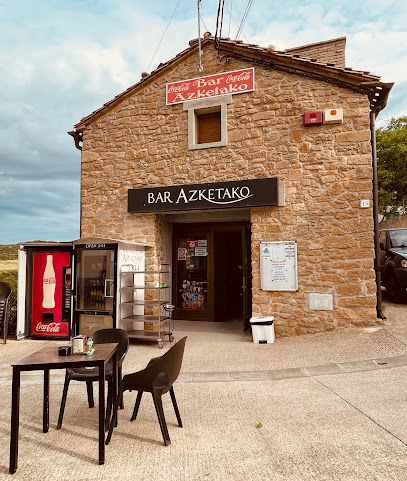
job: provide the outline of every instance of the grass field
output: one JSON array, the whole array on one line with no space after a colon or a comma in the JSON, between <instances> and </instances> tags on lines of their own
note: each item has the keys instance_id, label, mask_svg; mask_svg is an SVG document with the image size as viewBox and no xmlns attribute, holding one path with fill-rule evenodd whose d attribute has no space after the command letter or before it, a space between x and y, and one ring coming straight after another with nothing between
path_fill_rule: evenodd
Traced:
<instances>
[{"instance_id":1,"label":"grass field","mask_svg":"<svg viewBox=\"0 0 407 481\"><path fill-rule=\"evenodd\" d=\"M18 260L0 260L0 272L11 271L17 271L18 267Z\"/></svg>"},{"instance_id":2,"label":"grass field","mask_svg":"<svg viewBox=\"0 0 407 481\"><path fill-rule=\"evenodd\" d=\"M9 283L12 289L12 304L11 315L9 325L9 336L13 337L15 335L16 313L17 287L18 259L18 254L19 244L15 244L13 245L0 245L0 281L7 282ZM0 330L2 336L3 327L2 323L0 323Z\"/></svg>"}]
</instances>

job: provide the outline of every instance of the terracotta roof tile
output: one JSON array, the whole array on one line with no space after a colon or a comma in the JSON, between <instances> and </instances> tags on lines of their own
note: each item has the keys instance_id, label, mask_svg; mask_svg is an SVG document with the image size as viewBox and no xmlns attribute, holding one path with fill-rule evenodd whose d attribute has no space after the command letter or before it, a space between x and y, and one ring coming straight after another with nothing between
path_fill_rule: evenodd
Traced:
<instances>
[{"instance_id":1,"label":"terracotta roof tile","mask_svg":"<svg viewBox=\"0 0 407 481\"><path fill-rule=\"evenodd\" d=\"M306 57L302 56L298 53L294 53L295 50L303 47L297 47L292 49L288 49L284 51L271 51L265 47L261 47L256 44L244 44L242 40L232 40L229 38L220 38L220 44L226 46L231 45L239 48L243 48L248 51L262 52L271 58L280 59L292 59L302 64L316 64L327 69L327 71L338 72L343 72L355 76L355 81L359 77L365 77L371 81L379 81L380 77L369 72L354 70L349 67L341 67L332 62L325 62L319 59ZM103 106L84 117L73 127L79 128L90 119L130 92L134 90L153 76L173 63L178 59L196 48L199 40L198 38L189 41L189 47L179 53L171 59L163 63L160 63L157 68L145 76L139 81L121 93L117 95L111 100L102 105ZM201 45L206 44L215 40L213 36L207 36L201 40ZM320 42L321 44L327 42ZM375 101L377 99L370 99ZM293 51L293 53L288 52Z\"/></svg>"}]
</instances>

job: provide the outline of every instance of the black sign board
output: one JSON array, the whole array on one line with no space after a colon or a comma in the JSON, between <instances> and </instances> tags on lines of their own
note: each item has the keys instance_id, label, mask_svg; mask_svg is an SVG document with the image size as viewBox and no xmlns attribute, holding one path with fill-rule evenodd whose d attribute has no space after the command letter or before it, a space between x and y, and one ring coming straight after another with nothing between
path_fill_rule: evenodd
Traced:
<instances>
[{"instance_id":1,"label":"black sign board","mask_svg":"<svg viewBox=\"0 0 407 481\"><path fill-rule=\"evenodd\" d=\"M128 194L128 213L151 213L198 210L255 207L264 206L278 206L278 178L268 178L266 179L258 179L224 182L182 185L151 188L129 189Z\"/></svg>"}]
</instances>

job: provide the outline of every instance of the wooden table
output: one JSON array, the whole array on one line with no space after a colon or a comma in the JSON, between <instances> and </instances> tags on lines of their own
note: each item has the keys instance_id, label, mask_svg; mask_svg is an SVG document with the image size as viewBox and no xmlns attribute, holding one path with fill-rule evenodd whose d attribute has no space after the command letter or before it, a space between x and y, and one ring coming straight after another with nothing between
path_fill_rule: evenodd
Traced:
<instances>
[{"instance_id":1,"label":"wooden table","mask_svg":"<svg viewBox=\"0 0 407 481\"><path fill-rule=\"evenodd\" d=\"M91 355L79 355L59 356L57 346L46 347L13 364L12 385L12 401L11 424L10 447L10 459L9 472L12 474L16 472L18 463L18 443L19 421L20 387L20 373L24 371L44 370L44 377L43 418L43 432L47 433L49 429L49 373L50 369L59 369L89 367L99 367L99 465L104 464L105 454L105 367L108 361L112 358L113 364L113 374L114 398L116 397L117 391L117 356L116 354L118 343L94 344L95 352Z\"/></svg>"}]
</instances>

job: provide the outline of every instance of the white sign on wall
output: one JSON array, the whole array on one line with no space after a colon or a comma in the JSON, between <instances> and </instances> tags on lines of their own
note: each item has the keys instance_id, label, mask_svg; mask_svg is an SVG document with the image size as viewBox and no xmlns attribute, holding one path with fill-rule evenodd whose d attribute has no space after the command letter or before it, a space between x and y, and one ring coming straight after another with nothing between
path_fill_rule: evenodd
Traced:
<instances>
[{"instance_id":1,"label":"white sign on wall","mask_svg":"<svg viewBox=\"0 0 407 481\"><path fill-rule=\"evenodd\" d=\"M261 284L261 289L268 291L298 291L297 258L297 246L295 241L274 241L272 242L260 242L260 262Z\"/></svg>"}]
</instances>

